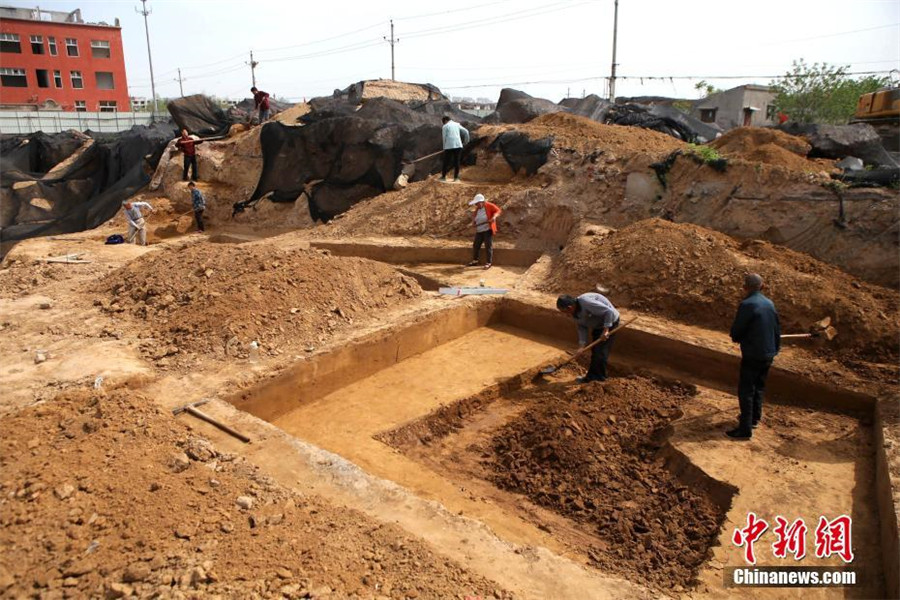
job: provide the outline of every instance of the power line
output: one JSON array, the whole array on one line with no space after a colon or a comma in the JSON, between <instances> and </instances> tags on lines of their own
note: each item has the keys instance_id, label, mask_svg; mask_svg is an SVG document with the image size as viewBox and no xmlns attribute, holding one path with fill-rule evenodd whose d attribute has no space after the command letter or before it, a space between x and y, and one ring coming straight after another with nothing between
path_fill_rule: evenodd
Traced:
<instances>
[{"instance_id":1,"label":"power line","mask_svg":"<svg viewBox=\"0 0 900 600\"><path fill-rule=\"evenodd\" d=\"M763 43L757 44L760 46L767 46L792 43L822 39L864 32L890 28L897 28L900 24L900 23L895 23L893 24L873 27L821 35L804 38Z\"/></svg>"}]
</instances>

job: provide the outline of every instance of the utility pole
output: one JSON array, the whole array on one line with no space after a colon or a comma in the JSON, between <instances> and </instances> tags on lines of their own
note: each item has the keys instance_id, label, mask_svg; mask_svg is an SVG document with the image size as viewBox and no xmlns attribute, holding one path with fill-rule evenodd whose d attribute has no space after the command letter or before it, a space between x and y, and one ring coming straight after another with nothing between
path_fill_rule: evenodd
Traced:
<instances>
[{"instance_id":1,"label":"utility pole","mask_svg":"<svg viewBox=\"0 0 900 600\"><path fill-rule=\"evenodd\" d=\"M155 82L152 63L152 57L149 34L149 29L147 17L151 14L152 11L147 9L147 0L141 0L142 4L142 10L139 10L135 7L136 12L143 15L144 19L150 71L152 100L151 105L151 122L155 121L156 113L156 103Z\"/></svg>"},{"instance_id":2,"label":"utility pole","mask_svg":"<svg viewBox=\"0 0 900 600\"><path fill-rule=\"evenodd\" d=\"M384 37L384 40L389 42L391 49L391 81L395 80L395 56L394 47L400 40L394 37L394 27L392 19L390 21L390 38Z\"/></svg>"},{"instance_id":3,"label":"utility pole","mask_svg":"<svg viewBox=\"0 0 900 600\"><path fill-rule=\"evenodd\" d=\"M184 96L183 89L183 80L184 80L181 75L181 69L179 68L177 69L178 73L178 77L174 80L179 83L180 95L183 99Z\"/></svg>"},{"instance_id":4,"label":"utility pole","mask_svg":"<svg viewBox=\"0 0 900 600\"><path fill-rule=\"evenodd\" d=\"M255 70L256 66L258 66L259 62L254 60L253 56L253 52L251 49L250 54L250 59L249 63L245 63L250 66L251 70L252 83L252 87L256 87Z\"/></svg>"},{"instance_id":5,"label":"utility pole","mask_svg":"<svg viewBox=\"0 0 900 600\"><path fill-rule=\"evenodd\" d=\"M609 99L611 103L615 103L615 91L616 69L617 65L616 60L617 32L618 6L618 0L614 0L614 26L613 37L612 60L609 93Z\"/></svg>"}]
</instances>

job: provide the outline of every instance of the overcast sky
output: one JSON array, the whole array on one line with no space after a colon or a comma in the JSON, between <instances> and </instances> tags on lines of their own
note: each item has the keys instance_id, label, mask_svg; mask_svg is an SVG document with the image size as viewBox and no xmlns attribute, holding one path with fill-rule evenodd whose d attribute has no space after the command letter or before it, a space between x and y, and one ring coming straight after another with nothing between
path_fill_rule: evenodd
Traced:
<instances>
[{"instance_id":1,"label":"overcast sky","mask_svg":"<svg viewBox=\"0 0 900 600\"><path fill-rule=\"evenodd\" d=\"M607 94L612 48L614 0L461 0L457 3L398 0L369 1L327 0L318 2L259 0L150 0L149 28L158 96L178 96L177 68L181 67L185 95L199 92L231 98L246 97L251 83L248 52L255 51L257 86L276 96L297 100L323 95L362 79L390 78L389 19L394 19L396 79L436 84L446 95L495 98L507 86L557 101L566 95ZM700 78L724 89L747 83L769 83L771 76L786 73L794 59L850 66L852 72L900 70L900 0L759 0L749 3L726 0L619 0L618 46L617 96L657 95L696 98L695 84ZM89 22L121 20L130 95L150 97L150 81L143 18L136 11L139 1L41 1L39 7L51 10L82 9L83 18ZM33 7L39 3L0 0L3 5Z\"/></svg>"}]
</instances>

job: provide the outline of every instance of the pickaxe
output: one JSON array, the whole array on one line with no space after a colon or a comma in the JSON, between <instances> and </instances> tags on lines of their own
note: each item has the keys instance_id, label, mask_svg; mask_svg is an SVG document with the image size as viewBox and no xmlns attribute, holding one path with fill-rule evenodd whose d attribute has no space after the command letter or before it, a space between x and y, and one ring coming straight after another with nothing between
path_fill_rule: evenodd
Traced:
<instances>
[{"instance_id":1,"label":"pickaxe","mask_svg":"<svg viewBox=\"0 0 900 600\"><path fill-rule=\"evenodd\" d=\"M208 403L209 399L205 399L195 402L186 404L180 407L173 409L172 414L176 416L182 412L186 412L198 418L207 422L238 439L245 443L250 443L250 438L238 432L224 424L218 421L206 414L196 409L195 407Z\"/></svg>"},{"instance_id":2,"label":"pickaxe","mask_svg":"<svg viewBox=\"0 0 900 600\"><path fill-rule=\"evenodd\" d=\"M798 334L787 334L779 336L783 339L788 338L814 338L823 337L827 340L830 341L836 337L838 332L831 324L831 318L828 316L817 322L812 325L808 333Z\"/></svg>"}]
</instances>

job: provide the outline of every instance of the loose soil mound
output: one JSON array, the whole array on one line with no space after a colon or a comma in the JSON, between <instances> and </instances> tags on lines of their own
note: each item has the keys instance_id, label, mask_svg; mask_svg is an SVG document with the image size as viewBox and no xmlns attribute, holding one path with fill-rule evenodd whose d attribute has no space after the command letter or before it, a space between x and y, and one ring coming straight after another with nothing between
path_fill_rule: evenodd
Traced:
<instances>
[{"instance_id":1,"label":"loose soil mound","mask_svg":"<svg viewBox=\"0 0 900 600\"><path fill-rule=\"evenodd\" d=\"M646 129L636 127L601 124L588 118L559 112L540 116L525 124L510 126L483 126L478 129L478 134L482 136L491 136L510 130L521 131L536 139L554 136L554 148L572 149L585 153L589 153L601 150L624 158L641 152L661 157L683 147L684 143L665 134Z\"/></svg>"},{"instance_id":2,"label":"loose soil mound","mask_svg":"<svg viewBox=\"0 0 900 600\"><path fill-rule=\"evenodd\" d=\"M274 484L243 460L221 452L155 407L152 401L125 388L109 392L72 390L50 403L30 408L0 420L2 480L0 492L0 597L74 597L117 598L133 595L138 597L319 598L455 598L459 594L488 596L496 587L438 556L396 526L380 524L353 510L334 508L318 498L302 496Z\"/></svg>"},{"instance_id":3,"label":"loose soil mound","mask_svg":"<svg viewBox=\"0 0 900 600\"><path fill-rule=\"evenodd\" d=\"M811 147L805 140L774 129L742 127L730 131L708 144L728 156L783 167L793 171L818 172L829 169L830 161L818 162L806 159Z\"/></svg>"},{"instance_id":4,"label":"loose soil mound","mask_svg":"<svg viewBox=\"0 0 900 600\"><path fill-rule=\"evenodd\" d=\"M271 243L239 246L223 245L194 245L145 255L111 274L100 283L107 296L101 302L105 310L128 313L146 324L154 339L147 350L155 359L184 352L211 352L220 355L235 348L244 353L250 341L257 340L264 351L277 352L280 344L315 344L339 329L367 318L372 310L385 308L420 295L423 291L414 280L383 264L357 258L332 257L322 252L303 250L282 251Z\"/></svg>"},{"instance_id":5,"label":"loose soil mound","mask_svg":"<svg viewBox=\"0 0 900 600\"><path fill-rule=\"evenodd\" d=\"M740 289L745 272L759 272L766 283L766 293L774 302L779 312L784 333L803 333L817 320L829 314L840 335L831 343L833 347L852 348L872 357L888 359L897 355L897 323L900 318L900 302L895 291L858 281L846 273L803 254L761 241L739 242L723 234L694 225L652 219L639 222L606 236L579 236L568 245L554 266L544 289L556 293L580 293L592 290L597 283L611 289L610 298L617 305L655 312L691 324L728 330L740 298Z\"/></svg>"},{"instance_id":6,"label":"loose soil mound","mask_svg":"<svg viewBox=\"0 0 900 600\"><path fill-rule=\"evenodd\" d=\"M662 588L688 587L717 537L726 510L678 482L659 460L660 431L672 420L680 415L679 405L689 400L695 391L679 385L664 385L646 378L634 376L582 387L573 393L561 387L524 391L531 407L499 431L493 442L493 456L489 459L497 486L525 495L538 504L590 527L603 542L585 550L600 568Z\"/></svg>"}]
</instances>

